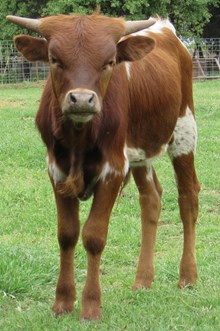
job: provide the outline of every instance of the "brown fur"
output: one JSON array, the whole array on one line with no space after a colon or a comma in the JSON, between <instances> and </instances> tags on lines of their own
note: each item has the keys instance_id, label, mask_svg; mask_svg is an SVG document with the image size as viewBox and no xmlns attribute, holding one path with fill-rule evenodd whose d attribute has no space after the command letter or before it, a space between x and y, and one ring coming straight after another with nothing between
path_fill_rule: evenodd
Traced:
<instances>
[{"instance_id":1,"label":"brown fur","mask_svg":"<svg viewBox=\"0 0 220 331\"><path fill-rule=\"evenodd\" d=\"M50 74L45 87L36 119L36 123L47 149L50 162L54 162L66 178L57 184L50 173L56 199L58 219L58 239L60 244L61 258L60 272L56 292L56 300L52 310L57 314L72 310L75 297L73 254L79 233L78 197L93 194L93 201L90 213L83 229L83 241L88 260L87 279L83 292L80 318L92 319L101 318L101 292L99 274L101 255L106 243L109 219L113 205L123 182L126 178L125 168L126 162L124 152L125 145L144 150L148 159L159 154L163 145L174 142L174 129L178 118L184 116L187 106L194 112L192 93L192 63L188 53L174 33L165 27L162 33L149 32L147 37L136 37L128 36L119 42L125 31L123 19L105 17L94 14L90 16L62 16L43 18L40 33L46 37L47 41L20 36L14 39L18 48L29 60L35 60L38 56L41 60L50 61ZM197 274L195 255L195 226L198 210L198 196L199 186L194 167L194 155L192 153L172 159L176 174L179 193L179 205L184 228L184 248L180 268L179 287L195 284ZM153 257L157 225L160 213L162 189L155 172L144 167L132 169L133 175L140 194L140 199L142 226L142 243L137 272L133 288L150 287L154 278L154 266ZM90 122L80 126L64 115L62 106L69 92L79 88L90 90L95 92L101 104L101 111L96 114ZM129 82L124 62L133 61L131 68L131 79ZM112 170L104 176L102 172L105 166Z\"/></svg>"}]
</instances>

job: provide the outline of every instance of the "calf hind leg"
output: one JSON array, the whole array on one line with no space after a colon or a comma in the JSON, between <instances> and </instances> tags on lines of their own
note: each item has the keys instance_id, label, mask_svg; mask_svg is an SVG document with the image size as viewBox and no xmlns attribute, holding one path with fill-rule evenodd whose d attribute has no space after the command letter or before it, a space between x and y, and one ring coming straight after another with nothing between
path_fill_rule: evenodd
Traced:
<instances>
[{"instance_id":1,"label":"calf hind leg","mask_svg":"<svg viewBox=\"0 0 220 331\"><path fill-rule=\"evenodd\" d=\"M134 290L141 288L150 288L154 277L154 250L156 235L157 226L159 218L161 207L161 201L162 189L156 176L156 174L151 168L148 172L145 167L142 167L133 169L133 174L135 182L139 191L140 197L141 215L142 229L141 250L139 258L137 271L135 281L133 285Z\"/></svg>"},{"instance_id":2,"label":"calf hind leg","mask_svg":"<svg viewBox=\"0 0 220 331\"><path fill-rule=\"evenodd\" d=\"M173 158L172 162L175 170L177 186L179 195L178 199L180 214L182 220L184 233L183 250L180 266L179 287L181 288L195 284L197 277L197 269L195 253L195 225L197 220L198 214L198 195L200 187L196 174L194 166L194 155L191 151L191 153Z\"/></svg>"}]
</instances>

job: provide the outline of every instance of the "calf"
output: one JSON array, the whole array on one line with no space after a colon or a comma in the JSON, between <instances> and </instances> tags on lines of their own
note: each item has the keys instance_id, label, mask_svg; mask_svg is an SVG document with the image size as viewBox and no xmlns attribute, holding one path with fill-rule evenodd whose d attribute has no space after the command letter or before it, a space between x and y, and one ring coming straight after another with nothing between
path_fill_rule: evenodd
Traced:
<instances>
[{"instance_id":1,"label":"calf","mask_svg":"<svg viewBox=\"0 0 220 331\"><path fill-rule=\"evenodd\" d=\"M184 232L183 254L180 265L179 288L196 283L197 273L195 254L195 225L197 218L199 185L194 166L194 153L196 145L197 134L192 93L192 62L188 52L176 35L174 27L166 20L153 20L137 22L126 22L121 18L111 18L94 14L90 16L71 15L49 17L37 20L9 16L8 19L14 23L40 33L44 39L21 35L14 38L18 50L30 61L45 61L49 63L50 71L36 118L36 123L47 149L48 172L54 191L56 201L58 220L58 239L60 247L60 272L56 290L56 298L53 310L56 314L72 311L75 298L74 269L74 249L78 239L80 230L78 213L80 200L87 200L92 194L93 200L90 213L82 231L83 243L87 253L88 266L86 283L82 295L82 307L80 318L91 319L101 318L101 293L99 275L101 255L106 243L109 219L115 200L121 187L131 171L140 195L142 230L141 250L133 289L150 288L154 277L154 249L157 226L161 208L161 198L162 190L153 167L153 159L167 150L174 168L179 196L178 200Z\"/></svg>"}]
</instances>

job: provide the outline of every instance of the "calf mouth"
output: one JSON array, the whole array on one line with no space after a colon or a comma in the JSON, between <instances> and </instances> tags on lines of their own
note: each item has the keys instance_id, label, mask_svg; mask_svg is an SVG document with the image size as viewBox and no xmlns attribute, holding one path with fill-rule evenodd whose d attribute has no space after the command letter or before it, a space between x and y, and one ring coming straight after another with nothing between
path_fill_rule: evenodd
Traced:
<instances>
[{"instance_id":1,"label":"calf mouth","mask_svg":"<svg viewBox=\"0 0 220 331\"><path fill-rule=\"evenodd\" d=\"M72 90L68 91L64 99L62 110L63 114L74 122L82 123L86 123L92 120L95 115L101 111L101 106L100 101L97 94L94 91L86 89L77 88L77 89Z\"/></svg>"},{"instance_id":2,"label":"calf mouth","mask_svg":"<svg viewBox=\"0 0 220 331\"><path fill-rule=\"evenodd\" d=\"M86 123L91 121L98 112L97 111L93 111L89 110L90 111L71 111L66 114L67 117L74 122L79 123Z\"/></svg>"}]
</instances>

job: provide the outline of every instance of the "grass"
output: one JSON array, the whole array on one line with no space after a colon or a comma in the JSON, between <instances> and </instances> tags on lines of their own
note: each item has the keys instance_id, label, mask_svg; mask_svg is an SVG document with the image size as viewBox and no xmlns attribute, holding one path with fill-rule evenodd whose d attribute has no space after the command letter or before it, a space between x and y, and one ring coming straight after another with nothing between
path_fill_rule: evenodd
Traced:
<instances>
[{"instance_id":1,"label":"grass","mask_svg":"<svg viewBox=\"0 0 220 331\"><path fill-rule=\"evenodd\" d=\"M126 188L119 205L114 207L109 230L108 243L102 258L103 321L81 324L78 319L81 305L81 295L86 273L86 256L80 239L76 252L76 270L77 300L75 306L75 313L55 318L50 309L53 302L59 266L59 251L56 236L56 214L53 193L47 175L45 160L45 149L34 125L34 119L43 87L26 85L1 89L0 112L0 240L1 244L0 255L0 331L31 331L116 330L149 330L153 331L176 330L214 331L220 330L219 248L220 182L220 106L220 80L193 84L199 131L199 141L197 150L196 167L202 186L200 197L200 215L197 227L197 259L199 270L199 279L197 285L191 290L181 290L177 288L178 271L182 245L182 229L177 206L177 198L172 171L168 158L164 157L156 162L155 166L164 190L163 197L163 206L157 240L155 259L156 277L152 290L131 291L140 245L140 229L138 195L132 181ZM91 202L81 203L81 220L84 224Z\"/></svg>"}]
</instances>

